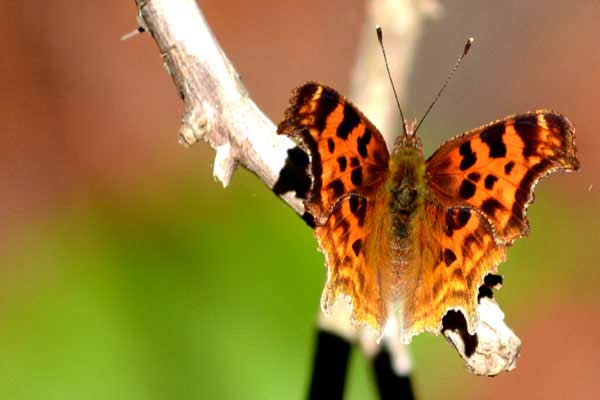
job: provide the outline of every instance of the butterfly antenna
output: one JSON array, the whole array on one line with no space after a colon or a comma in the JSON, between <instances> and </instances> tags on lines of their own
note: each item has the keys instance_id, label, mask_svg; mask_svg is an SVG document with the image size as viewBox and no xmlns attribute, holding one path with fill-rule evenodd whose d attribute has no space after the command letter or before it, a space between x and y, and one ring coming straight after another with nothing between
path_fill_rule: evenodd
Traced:
<instances>
[{"instance_id":1,"label":"butterfly antenna","mask_svg":"<svg viewBox=\"0 0 600 400\"><path fill-rule=\"evenodd\" d=\"M464 49L462 53L457 60L443 84L441 88L438 92L434 99L417 125L414 131L414 135L416 133L426 117L433 107L445 89L457 70L463 59L467 54L469 50L474 42L474 38L470 37L465 44Z\"/></svg>"},{"instance_id":2,"label":"butterfly antenna","mask_svg":"<svg viewBox=\"0 0 600 400\"><path fill-rule=\"evenodd\" d=\"M381 47L388 76L392 87L395 98L400 114L402 120L402 124L405 137L408 135L405 118L404 117L400 104L395 87L393 81L390 71L384 46L383 43L383 36L381 26L376 27L377 36L379 43Z\"/></svg>"}]
</instances>

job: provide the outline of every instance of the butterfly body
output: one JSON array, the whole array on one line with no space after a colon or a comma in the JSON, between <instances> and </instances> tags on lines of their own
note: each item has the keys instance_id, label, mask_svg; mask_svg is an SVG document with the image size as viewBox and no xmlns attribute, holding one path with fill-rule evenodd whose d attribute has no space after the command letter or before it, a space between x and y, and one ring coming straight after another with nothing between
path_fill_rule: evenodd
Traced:
<instances>
[{"instance_id":1,"label":"butterfly body","mask_svg":"<svg viewBox=\"0 0 600 400\"><path fill-rule=\"evenodd\" d=\"M358 323L370 325L381 335L390 313L397 313L401 324L401 339L408 343L414 335L424 331L440 333L442 318L448 310L460 310L465 317L469 331L473 333L478 322L477 295L486 275L495 272L497 265L505 259L506 247L518 238L527 235L529 226L524 212L533 199L533 188L541 177L558 170L573 171L579 168L574 142L574 128L566 118L552 111L542 110L508 117L462 134L446 142L426 160L423 154L420 139L410 132L399 136L390 155L382 136L361 112L335 90L317 83L309 82L295 90L277 133L291 136L309 156L310 187L304 199L305 210L314 218L316 238L325 257L328 274L321 307L327 312L340 296L349 299L353 307L353 319Z\"/></svg>"},{"instance_id":2,"label":"butterfly body","mask_svg":"<svg viewBox=\"0 0 600 400\"><path fill-rule=\"evenodd\" d=\"M389 193L388 211L390 215L392 228L396 239L408 239L412 224L416 221L415 217L421 212L426 192L425 173L425 160L419 143L408 144L401 142L397 145L390 158L387 181L381 189Z\"/></svg>"}]
</instances>

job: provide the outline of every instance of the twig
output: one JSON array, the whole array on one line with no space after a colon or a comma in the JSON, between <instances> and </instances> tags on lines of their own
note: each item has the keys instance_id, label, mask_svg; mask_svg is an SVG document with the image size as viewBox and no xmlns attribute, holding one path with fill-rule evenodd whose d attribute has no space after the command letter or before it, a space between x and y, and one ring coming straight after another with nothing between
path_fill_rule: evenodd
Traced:
<instances>
[{"instance_id":1,"label":"twig","mask_svg":"<svg viewBox=\"0 0 600 400\"><path fill-rule=\"evenodd\" d=\"M224 186L228 185L237 166L241 165L254 173L300 215L305 215L302 199L298 195L301 188L288 184L276 190L284 175L294 174L294 169L289 167L305 161L293 142L286 137L275 134L275 126L260 110L248 95L235 70L216 41L194 0L136 0L139 10L139 23L144 30L150 33L158 45L166 70L170 74L186 106L179 134L182 143L188 146L202 139L216 150L213 174ZM518 350L518 339L503 322L503 314L493 300L479 307L482 322L476 332L477 344L467 352L464 340L466 329L458 324L443 332L454 345L474 373L492 375L513 366ZM354 100L365 110L384 132L392 132L391 127L384 122L388 117L378 117L375 112L381 107L370 104L357 96ZM393 353L391 363L398 366L406 359L406 353L401 357ZM365 76L364 87L370 87L370 77ZM368 97L376 99L381 96L375 92ZM335 328L331 328L339 337L344 335ZM394 349L392 336L387 347ZM408 79L408 72L404 72L403 80ZM375 74L375 79L385 76ZM403 47L399 43L395 49Z\"/></svg>"}]
</instances>

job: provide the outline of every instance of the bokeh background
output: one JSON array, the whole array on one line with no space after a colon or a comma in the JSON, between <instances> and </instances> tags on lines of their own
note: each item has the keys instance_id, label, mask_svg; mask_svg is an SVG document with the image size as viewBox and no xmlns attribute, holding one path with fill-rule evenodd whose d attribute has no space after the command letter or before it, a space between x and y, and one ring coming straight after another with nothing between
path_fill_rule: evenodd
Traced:
<instances>
[{"instance_id":1,"label":"bokeh background","mask_svg":"<svg viewBox=\"0 0 600 400\"><path fill-rule=\"evenodd\" d=\"M136 27L134 1L88 2L24 0L20 2L3 1L0 119L0 397L7 399L72 399L303 398L310 373L316 314L325 272L310 229L254 176L240 169L226 191L211 178L212 150L202 143L186 150L176 142L182 105L153 41L146 35L121 43L120 36ZM421 130L428 155L443 138L509 114L542 107L556 108L575 122L582 169L578 174L555 175L538 185L536 202L529 210L533 233L510 248L508 261L500 268L506 283L497 296L510 325L524 341L517 370L492 379L471 376L451 347L441 338L423 334L410 345L415 359L415 389L420 398L593 398L600 390L600 316L598 248L600 244L600 115L598 111L600 79L600 3L594 0L504 1L443 1L443 17L427 22L417 53L404 112L410 116L422 114L469 34L477 38L472 52ZM212 1L199 2L208 21L259 106L276 122L281 116L291 89L306 80L319 80L346 91L364 11L363 1ZM349 399L376 398L370 370L360 353L354 351L347 389Z\"/></svg>"}]
</instances>

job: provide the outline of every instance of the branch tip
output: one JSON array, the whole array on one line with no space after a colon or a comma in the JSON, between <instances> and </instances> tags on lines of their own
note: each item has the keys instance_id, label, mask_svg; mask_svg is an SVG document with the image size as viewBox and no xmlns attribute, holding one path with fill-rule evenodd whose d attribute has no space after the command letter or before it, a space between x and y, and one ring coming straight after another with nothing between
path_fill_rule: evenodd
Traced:
<instances>
[{"instance_id":1,"label":"branch tip","mask_svg":"<svg viewBox=\"0 0 600 400\"><path fill-rule=\"evenodd\" d=\"M146 32L146 30L141 26L139 26L139 27L132 31L125 34L121 37L121 41L125 41L137 36L142 33Z\"/></svg>"}]
</instances>

